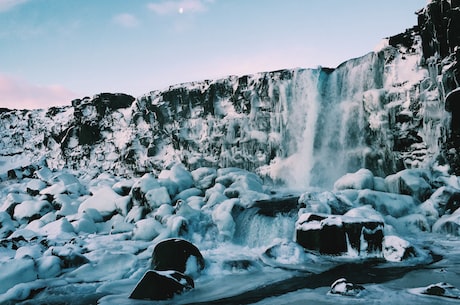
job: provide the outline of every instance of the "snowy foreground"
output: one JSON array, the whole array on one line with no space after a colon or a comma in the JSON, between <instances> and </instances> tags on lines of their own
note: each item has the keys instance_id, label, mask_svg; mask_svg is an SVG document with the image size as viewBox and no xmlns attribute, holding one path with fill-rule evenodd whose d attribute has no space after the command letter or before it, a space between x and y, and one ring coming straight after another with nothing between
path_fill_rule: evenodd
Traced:
<instances>
[{"instance_id":1,"label":"snowy foreground","mask_svg":"<svg viewBox=\"0 0 460 305\"><path fill-rule=\"evenodd\" d=\"M195 288L176 295L171 300L155 301L160 304L308 304L313 301L317 304L460 304L460 208L460 187L458 178L439 170L406 170L384 178L375 177L368 169L345 175L336 182L332 191L316 190L297 192L280 191L266 184L255 174L236 168L219 169L203 168L190 172L180 165L176 165L156 176L148 173L139 178L123 178L107 174L52 171L45 166L13 171L0 177L0 304L151 304L152 301L130 299L129 295L150 266L152 251L158 242L175 236L191 241L200 251L206 263L203 270L188 268L186 272L193 278ZM346 215L326 218L340 228L342 219L363 219L384 223L381 252L369 254L366 250L368 246L362 239L359 252L351 248L339 255L326 255L303 249L296 241L296 230L309 230L324 225L324 220L305 224L301 221L312 215ZM275 204L282 198L291 198L295 205L287 207Z\"/></svg>"}]
</instances>

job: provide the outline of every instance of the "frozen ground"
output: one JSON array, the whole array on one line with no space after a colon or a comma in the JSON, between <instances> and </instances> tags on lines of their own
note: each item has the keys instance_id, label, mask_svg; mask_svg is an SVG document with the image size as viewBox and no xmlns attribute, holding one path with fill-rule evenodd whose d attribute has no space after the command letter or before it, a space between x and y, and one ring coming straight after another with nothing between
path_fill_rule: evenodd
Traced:
<instances>
[{"instance_id":1,"label":"frozen ground","mask_svg":"<svg viewBox=\"0 0 460 305\"><path fill-rule=\"evenodd\" d=\"M304 304L309 301L319 304L439 304L460 303L457 297L428 296L420 292L430 285L444 282L460 288L460 241L457 223L460 214L451 198L459 191L457 178L444 173L415 170L401 172L385 178L374 177L369 171L363 170L345 176L338 180L333 191L314 190L302 193L297 201L301 206L288 208L274 205L264 206L260 203L274 197L286 195L266 185L253 173L234 168L220 169L201 168L191 173L178 164L156 176L148 174L134 179L95 173L78 174L65 171L52 171L41 164L33 173L24 169L13 179L5 179L0 185L0 235L0 304L151 304L151 301L134 300L128 298L137 283L149 268L152 251L157 243L173 236L189 240L199 248L206 262L204 270L190 272L196 287L159 304ZM376 257L350 251L340 256L330 256L306 251L294 241L297 220L306 213L342 214L383 221L385 225L384 251ZM331 284L342 278L365 289L353 297L331 293ZM414 254L402 259L404 251L411 247Z\"/></svg>"}]
</instances>

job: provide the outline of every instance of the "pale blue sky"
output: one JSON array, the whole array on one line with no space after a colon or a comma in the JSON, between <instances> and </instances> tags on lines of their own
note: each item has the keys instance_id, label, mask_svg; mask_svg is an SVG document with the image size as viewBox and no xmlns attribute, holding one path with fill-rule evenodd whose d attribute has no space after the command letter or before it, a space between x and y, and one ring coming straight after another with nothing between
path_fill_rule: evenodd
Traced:
<instances>
[{"instance_id":1,"label":"pale blue sky","mask_svg":"<svg viewBox=\"0 0 460 305\"><path fill-rule=\"evenodd\" d=\"M0 0L0 107L39 108L54 105L69 105L71 99L103 92L124 92L137 97L152 90L163 89L170 85L189 81L220 78L229 75L240 75L286 68L326 66L333 67L350 58L361 56L372 50L385 37L400 33L417 23L415 12L426 4L425 0L173 0Z\"/></svg>"}]
</instances>

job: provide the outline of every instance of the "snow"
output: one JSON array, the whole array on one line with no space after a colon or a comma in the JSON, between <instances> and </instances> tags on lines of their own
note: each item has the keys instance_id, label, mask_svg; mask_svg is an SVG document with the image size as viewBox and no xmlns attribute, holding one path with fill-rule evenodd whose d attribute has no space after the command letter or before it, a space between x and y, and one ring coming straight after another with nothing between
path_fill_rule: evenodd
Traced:
<instances>
[{"instance_id":1,"label":"snow","mask_svg":"<svg viewBox=\"0 0 460 305\"><path fill-rule=\"evenodd\" d=\"M4 262L0 263L0 265L2 272L0 276L0 293L2 294L6 292L11 288L20 283L29 282L33 281L37 279L37 275L34 264L34 260L30 258L22 258L20 259L14 260L14 263L8 262Z\"/></svg>"},{"instance_id":2,"label":"snow","mask_svg":"<svg viewBox=\"0 0 460 305\"><path fill-rule=\"evenodd\" d=\"M172 86L177 92L202 94L212 105L213 113L207 113L203 106L166 100L166 92L155 91L134 102L132 107L100 115L88 98L77 117L73 107L62 108L52 117L44 111L23 113L18 111L1 114L0 129L9 135L0 139L0 303L64 303L70 300L102 304L146 304L127 297L149 267L152 251L157 243L167 238L178 237L191 241L203 254L207 266L200 273L194 272L195 288L158 304L223 303L283 304L315 303L338 304L399 303L408 304L443 304L446 300L424 295L423 291L437 285L453 293L460 285L460 211L447 206L451 197L460 191L459 178L450 174L447 167L432 163L446 128L442 93L429 75L431 68L420 67L421 41L416 37L414 50L390 47L386 38L373 53L346 62L335 69L295 69ZM348 254L336 256L321 255L307 251L295 242L296 229L320 229L323 225L338 226L351 219L383 222L384 228L383 255L378 259ZM273 205L274 216L265 216L253 202L293 193L300 196L298 207L279 213ZM101 138L92 145L79 145L77 119L96 125L101 131ZM403 151L395 150L395 137L415 130L422 140ZM346 295L348 283L364 286L366 293ZM386 177L382 176L400 162L409 168ZM325 220L304 222L312 213L321 213ZM412 121L399 122L398 114ZM371 132L373 143L367 143Z\"/></svg>"},{"instance_id":3,"label":"snow","mask_svg":"<svg viewBox=\"0 0 460 305\"><path fill-rule=\"evenodd\" d=\"M406 249L410 247L410 243L407 241L399 237L389 235L391 236L385 236L383 242L383 252L385 259L391 262L398 262L402 261L405 254Z\"/></svg>"},{"instance_id":4,"label":"snow","mask_svg":"<svg viewBox=\"0 0 460 305\"><path fill-rule=\"evenodd\" d=\"M343 176L334 183L334 190L355 189L359 190L364 189L374 189L374 176L370 170L366 169L360 169L354 173L350 173Z\"/></svg>"},{"instance_id":5,"label":"snow","mask_svg":"<svg viewBox=\"0 0 460 305\"><path fill-rule=\"evenodd\" d=\"M121 196L116 193L111 187L107 186L101 186L101 187L93 191L93 195L81 203L78 209L78 213L83 213L90 209L94 209L100 213L103 217L110 215L117 210L116 202Z\"/></svg>"},{"instance_id":6,"label":"snow","mask_svg":"<svg viewBox=\"0 0 460 305\"><path fill-rule=\"evenodd\" d=\"M25 194L25 187L18 183L3 182L10 186L2 188L1 197L7 199L0 216L3 232L0 262L4 268L1 300L13 302L28 299L34 290L47 288L33 296L38 300L72 287L74 295L91 293L99 299L99 304L139 304L143 302L128 299L129 294L147 269L154 245L165 238L185 237L199 247L207 264L202 272L194 272L195 288L173 298L175 303L205 302L225 297L230 297L297 276L298 272L321 275L338 264L352 262L357 259L351 255L340 257L323 257L307 252L293 240L296 224L319 228L325 225L339 226L352 219L385 221L385 235L382 255L388 263L404 266L423 265L430 257L420 245L429 233L432 225L420 211L429 211L417 207L412 196L367 190L311 191L302 193L300 202L307 204L317 202L329 208L323 221L302 223L310 215L307 207L271 217L258 214L258 209L242 203L249 198L270 197L270 187L254 174L238 169L199 170L200 177L211 176L214 182L205 189L194 188L193 174L181 168L173 182L170 170L167 179L176 185L178 181L187 181L188 188L181 191L177 187L172 194L179 197L173 207L168 189L162 184L163 180L152 174L135 179L106 175L65 175L68 179L51 179L55 184L68 190L51 197L52 205L38 194L34 196ZM273 300L295 300L303 295L307 299L323 298L330 299L329 288L338 278L331 279L323 288L301 289L296 292L285 292ZM435 202L433 219L439 222L456 217L458 213L442 215L443 210L438 207L453 191L449 185L434 192L427 202ZM350 297L367 300L383 289L387 293L397 293L386 284L364 284L365 292ZM44 202L50 204L51 210L39 213L36 220L21 217L21 222L14 221L7 211L14 204L16 216L26 211L36 213ZM330 210L341 211L342 216L330 216ZM130 204L134 196L141 199L136 205ZM69 193L68 185L79 186ZM437 240L434 236L429 243L436 246ZM346 297L337 293L334 299ZM34 180L24 179L24 185ZM335 290L339 291L342 286L336 285ZM237 196L230 199L225 194ZM415 241L405 236L415 236ZM241 280L251 284L241 285Z\"/></svg>"}]
</instances>

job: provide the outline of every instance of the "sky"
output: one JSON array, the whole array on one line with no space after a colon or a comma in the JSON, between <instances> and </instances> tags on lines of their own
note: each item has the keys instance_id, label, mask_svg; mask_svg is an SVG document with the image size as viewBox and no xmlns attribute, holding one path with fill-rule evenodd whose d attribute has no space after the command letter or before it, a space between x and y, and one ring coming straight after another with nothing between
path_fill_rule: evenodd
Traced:
<instances>
[{"instance_id":1,"label":"sky","mask_svg":"<svg viewBox=\"0 0 460 305\"><path fill-rule=\"evenodd\" d=\"M187 82L222 78L229 75L243 75L289 68L335 67L348 59L361 56L373 50L384 38L400 33L416 24L417 20L415 12L424 7L428 0L176 0L0 0L0 108L29 109L65 105L70 105L71 100L104 92L122 92L138 97L153 90L162 90L171 85Z\"/></svg>"}]
</instances>

